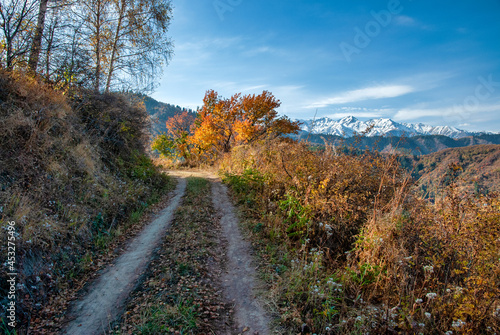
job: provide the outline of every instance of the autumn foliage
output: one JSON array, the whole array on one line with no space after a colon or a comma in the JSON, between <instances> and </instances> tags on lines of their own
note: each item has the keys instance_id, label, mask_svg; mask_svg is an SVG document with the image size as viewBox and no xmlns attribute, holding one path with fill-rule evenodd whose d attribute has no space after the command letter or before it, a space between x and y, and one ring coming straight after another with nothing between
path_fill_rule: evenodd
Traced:
<instances>
[{"instance_id":1,"label":"autumn foliage","mask_svg":"<svg viewBox=\"0 0 500 335\"><path fill-rule=\"evenodd\" d=\"M223 154L230 152L232 148L239 145L252 143L259 140L276 138L284 134L297 133L299 129L299 122L293 122L285 116L279 117L276 109L282 104L270 92L266 91L259 95L242 95L238 93L229 98L224 98L212 89L205 94L203 107L198 110L198 116L195 120L187 113L180 114L168 120L166 125L168 132L155 139L152 147L166 156L181 157L192 162L213 162ZM170 149L162 151L162 147Z\"/></svg>"}]
</instances>

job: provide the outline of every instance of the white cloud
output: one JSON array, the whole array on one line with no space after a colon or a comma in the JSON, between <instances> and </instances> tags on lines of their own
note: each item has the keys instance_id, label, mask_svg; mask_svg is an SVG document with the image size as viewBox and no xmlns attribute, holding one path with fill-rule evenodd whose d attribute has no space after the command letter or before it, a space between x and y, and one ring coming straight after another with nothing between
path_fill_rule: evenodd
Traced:
<instances>
[{"instance_id":1,"label":"white cloud","mask_svg":"<svg viewBox=\"0 0 500 335\"><path fill-rule=\"evenodd\" d=\"M357 118L376 118L387 117L395 112L393 109L383 108L377 108L355 107L350 107L342 106L344 107L334 108L332 113L326 115L327 117L335 119L337 118L341 118L349 116L353 116Z\"/></svg>"},{"instance_id":2,"label":"white cloud","mask_svg":"<svg viewBox=\"0 0 500 335\"><path fill-rule=\"evenodd\" d=\"M262 46L258 47L246 49L242 54L248 57L252 57L264 54L276 54L280 52L278 49L267 46Z\"/></svg>"},{"instance_id":3,"label":"white cloud","mask_svg":"<svg viewBox=\"0 0 500 335\"><path fill-rule=\"evenodd\" d=\"M452 106L448 106L443 108L407 108L399 110L394 116L394 120L398 121L413 120L426 117L441 117L449 122L452 121L458 122L472 119L472 115L478 115L482 113L500 113L500 104L480 105L474 106L473 108L460 104Z\"/></svg>"},{"instance_id":4,"label":"white cloud","mask_svg":"<svg viewBox=\"0 0 500 335\"><path fill-rule=\"evenodd\" d=\"M175 44L175 50L178 51L188 51L188 52L204 50L221 50L235 47L241 45L243 40L239 35L234 37L220 38L207 38L191 39L191 41Z\"/></svg>"},{"instance_id":5,"label":"white cloud","mask_svg":"<svg viewBox=\"0 0 500 335\"><path fill-rule=\"evenodd\" d=\"M408 16L402 15L401 16L397 16L395 19L396 24L403 26L412 26L416 24L416 20Z\"/></svg>"},{"instance_id":6,"label":"white cloud","mask_svg":"<svg viewBox=\"0 0 500 335\"><path fill-rule=\"evenodd\" d=\"M343 104L361 101L388 98L392 98L404 95L415 91L415 89L408 85L390 85L386 86L378 86L344 92L336 96L324 99L307 106L307 108L321 108L330 105L334 105Z\"/></svg>"},{"instance_id":7,"label":"white cloud","mask_svg":"<svg viewBox=\"0 0 500 335\"><path fill-rule=\"evenodd\" d=\"M339 119L350 116L353 116L357 118L379 118L384 116L383 113L377 112L339 112L331 114L330 114L326 116L332 119Z\"/></svg>"},{"instance_id":8,"label":"white cloud","mask_svg":"<svg viewBox=\"0 0 500 335\"><path fill-rule=\"evenodd\" d=\"M241 92L244 93L248 92L261 91L265 90L268 85L253 85L255 86L250 86L241 88Z\"/></svg>"}]
</instances>

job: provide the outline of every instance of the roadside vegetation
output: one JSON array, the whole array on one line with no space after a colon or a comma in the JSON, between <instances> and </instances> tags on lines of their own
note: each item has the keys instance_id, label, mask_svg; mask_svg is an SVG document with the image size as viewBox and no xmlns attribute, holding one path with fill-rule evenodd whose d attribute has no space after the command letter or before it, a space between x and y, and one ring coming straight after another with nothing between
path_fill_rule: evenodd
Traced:
<instances>
[{"instance_id":1,"label":"roadside vegetation","mask_svg":"<svg viewBox=\"0 0 500 335\"><path fill-rule=\"evenodd\" d=\"M263 277L269 285L269 303L280 317L277 327L283 334L296 333L338 334L379 333L494 334L500 332L500 264L500 202L497 194L462 194L456 184L461 167L455 165L449 166L447 185L434 205L419 197L406 172L401 167L396 156L367 152L354 154L346 150L311 151L306 144L283 140L236 148L220 162L222 178L231 186L247 217L246 225L264 264Z\"/></svg>"},{"instance_id":2,"label":"roadside vegetation","mask_svg":"<svg viewBox=\"0 0 500 335\"><path fill-rule=\"evenodd\" d=\"M50 330L63 316L62 311L71 296L69 291L81 286L81 280L97 268L112 250L108 249L139 222L142 213L174 186L172 180L161 173L146 154L148 116L142 103L122 94L100 94L92 91L78 90L71 94L53 90L51 86L19 73L1 71L0 76L0 139L2 145L0 152L0 225L0 239L7 242L7 221L15 221L17 285L17 331L22 334L29 326L32 331L39 329ZM0 287L3 307L8 287L3 270ZM2 315L2 331L10 331ZM1 252L5 257L7 248L4 242Z\"/></svg>"}]
</instances>

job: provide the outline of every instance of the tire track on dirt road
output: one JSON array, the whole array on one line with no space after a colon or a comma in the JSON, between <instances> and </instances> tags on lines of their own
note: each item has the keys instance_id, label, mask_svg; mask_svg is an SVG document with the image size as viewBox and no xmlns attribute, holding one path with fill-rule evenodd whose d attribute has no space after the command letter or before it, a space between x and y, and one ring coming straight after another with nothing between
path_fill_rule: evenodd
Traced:
<instances>
[{"instance_id":1,"label":"tire track on dirt road","mask_svg":"<svg viewBox=\"0 0 500 335\"><path fill-rule=\"evenodd\" d=\"M258 282L251 252L252 248L250 243L242 237L239 225L239 220L235 214L236 210L229 197L227 187L221 183L220 178L208 171L198 171L188 170L186 171L169 171L169 175L174 175L180 177L185 177L189 176L207 178L212 184L212 199L214 208L218 213L223 231L224 238L227 242L227 263L225 267L228 271L223 275L222 282L226 299L234 305L234 311L233 320L235 328L232 333L237 334L242 333L252 335L256 334L265 335L272 333L269 327L270 322L270 318L264 308L262 303L256 296L255 290L258 285Z\"/></svg>"},{"instance_id":2,"label":"tire track on dirt road","mask_svg":"<svg viewBox=\"0 0 500 335\"><path fill-rule=\"evenodd\" d=\"M199 177L208 179L211 184L211 193L212 203L222 228L222 235L218 244L225 250L226 256L221 261L227 272L222 274L221 285L225 302L233 305L232 320L235 328L229 329L219 328L217 334L236 334L263 335L270 334L269 323L270 319L262 304L256 296L255 289L258 285L255 268L251 254L251 244L242 238L235 209L229 197L226 186L221 183L220 178L207 171L168 171L168 174L178 179L178 184L168 207L161 212L158 218L144 228L142 232L129 243L126 251L95 280L91 285L84 296L73 303L70 309L69 318L75 317L65 325L62 334L80 335L106 334L111 330L109 326L122 315L125 309L125 305L130 294L138 284L138 280L150 263L154 249L160 246L167 230L171 223L185 193L187 177Z\"/></svg>"},{"instance_id":3,"label":"tire track on dirt road","mask_svg":"<svg viewBox=\"0 0 500 335\"><path fill-rule=\"evenodd\" d=\"M225 289L226 298L234 304L234 321L236 334L241 333L265 335L270 333L269 324L269 318L260 301L256 298L255 289L257 280L255 277L255 268L251 254L251 246L249 242L243 239L239 227L234 207L228 196L226 186L219 181L212 181L212 196L214 208L218 211L221 216L221 225L223 230L224 236L227 241L227 272L223 277L223 285Z\"/></svg>"},{"instance_id":4,"label":"tire track on dirt road","mask_svg":"<svg viewBox=\"0 0 500 335\"><path fill-rule=\"evenodd\" d=\"M87 294L73 303L70 309L70 315L76 317L64 327L62 334L75 335L87 335L108 333L110 325L120 313L129 294L135 287L139 278L150 262L153 251L159 244L173 218L174 212L179 205L186 188L186 182L185 178L179 178L177 186L173 192L173 196L168 207L163 210L155 220L143 229L141 233L130 242L124 253L98 277L90 287Z\"/></svg>"}]
</instances>

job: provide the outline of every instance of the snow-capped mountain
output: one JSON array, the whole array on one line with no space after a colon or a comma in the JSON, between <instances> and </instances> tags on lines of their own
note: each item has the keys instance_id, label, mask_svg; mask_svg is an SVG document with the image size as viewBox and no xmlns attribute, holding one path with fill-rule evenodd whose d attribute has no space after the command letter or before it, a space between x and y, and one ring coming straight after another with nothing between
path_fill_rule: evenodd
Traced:
<instances>
[{"instance_id":1,"label":"snow-capped mountain","mask_svg":"<svg viewBox=\"0 0 500 335\"><path fill-rule=\"evenodd\" d=\"M314 120L299 120L302 124L302 130L316 134L322 134L335 135L345 137L351 137L357 134L366 133L365 135L370 137L377 136L406 136L408 137L420 135L441 135L453 138L458 138L482 134L486 132L479 133L466 131L450 126L431 126L420 123L416 124L406 123L399 123L387 118L372 119L367 121L361 121L352 116L348 116L339 120L335 120L328 118L322 118Z\"/></svg>"}]
</instances>

